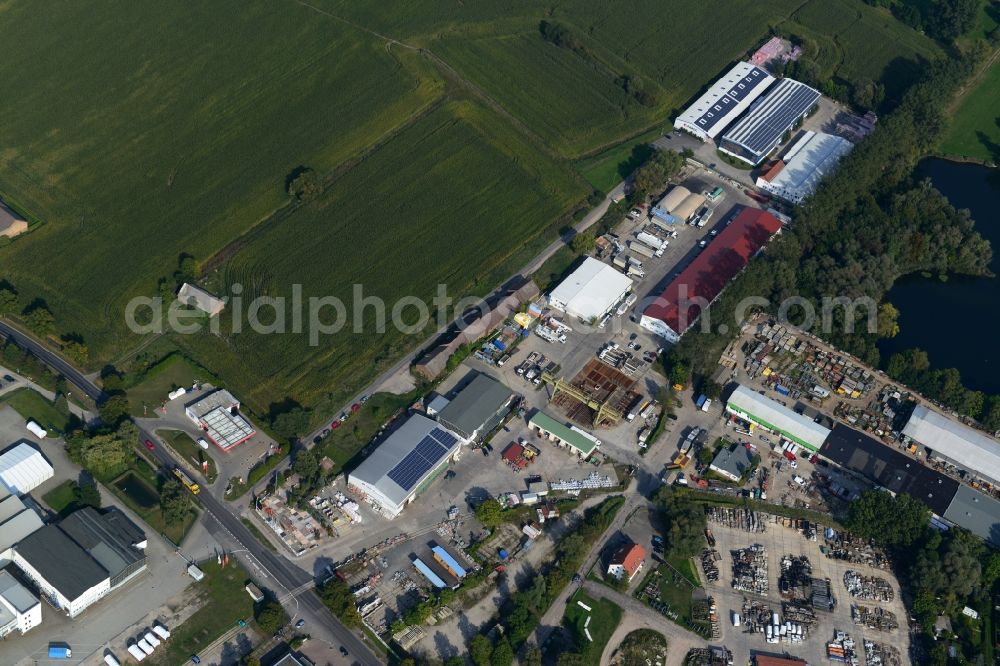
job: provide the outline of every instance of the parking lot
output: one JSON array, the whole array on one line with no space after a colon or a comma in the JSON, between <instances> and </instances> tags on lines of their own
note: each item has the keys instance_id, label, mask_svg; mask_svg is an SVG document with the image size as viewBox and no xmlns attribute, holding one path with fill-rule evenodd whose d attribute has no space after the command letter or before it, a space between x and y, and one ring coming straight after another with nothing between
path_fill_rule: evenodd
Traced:
<instances>
[{"instance_id":1,"label":"parking lot","mask_svg":"<svg viewBox=\"0 0 1000 666\"><path fill-rule=\"evenodd\" d=\"M891 571L829 558L819 550L824 543L822 533L815 541L807 539L799 530L774 523L771 516L764 515L765 532L753 533L710 521L709 526L716 540L716 549L722 558L717 562L721 575L718 581L705 583L707 591L715 598L721 618L721 638L718 642L727 645L734 653L734 664L746 664L751 651L776 652L786 651L813 664L826 663L826 643L833 639L835 630L845 631L854 639L861 652L863 639L894 645L904 657L909 651L909 633L906 628L907 613L900 599L898 583ZM732 611L741 609L746 599L762 602L784 618L778 584L782 556L806 556L812 569L812 578L829 579L836 605L832 612L816 611L817 622L802 643L767 644L764 633L745 633L746 626L733 627ZM852 600L844 584L844 573L852 569L864 576L875 576L888 580L893 591L893 598L890 602L858 601L868 607L877 606L894 613L901 627L888 632L871 629L854 623L851 614ZM767 594L755 595L732 590L732 550L746 548L758 543L766 549L768 588Z\"/></svg>"}]
</instances>

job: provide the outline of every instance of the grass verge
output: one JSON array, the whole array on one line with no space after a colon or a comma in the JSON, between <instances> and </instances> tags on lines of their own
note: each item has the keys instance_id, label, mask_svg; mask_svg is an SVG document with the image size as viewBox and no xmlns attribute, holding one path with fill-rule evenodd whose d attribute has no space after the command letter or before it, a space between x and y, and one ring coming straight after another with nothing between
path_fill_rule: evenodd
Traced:
<instances>
[{"instance_id":1,"label":"grass verge","mask_svg":"<svg viewBox=\"0 0 1000 666\"><path fill-rule=\"evenodd\" d=\"M170 430L162 430L156 432L173 450L198 469L206 479L208 484L214 483L218 476L218 471L214 459L204 450L185 432ZM207 474L205 474L203 464L207 462Z\"/></svg>"},{"instance_id":2,"label":"grass verge","mask_svg":"<svg viewBox=\"0 0 1000 666\"><path fill-rule=\"evenodd\" d=\"M252 520L245 517L241 517L240 520L243 524L259 542L273 552L277 552L277 549Z\"/></svg>"},{"instance_id":3,"label":"grass verge","mask_svg":"<svg viewBox=\"0 0 1000 666\"><path fill-rule=\"evenodd\" d=\"M47 430L56 434L65 432L69 426L71 417L65 400L60 400L55 403L51 402L31 388L20 388L0 398L0 403L9 405L24 418L34 420Z\"/></svg>"},{"instance_id":4,"label":"grass verge","mask_svg":"<svg viewBox=\"0 0 1000 666\"><path fill-rule=\"evenodd\" d=\"M77 486L76 482L68 479L43 495L42 500L50 509L62 516L69 515L76 507L76 496L75 491Z\"/></svg>"},{"instance_id":5,"label":"grass verge","mask_svg":"<svg viewBox=\"0 0 1000 666\"><path fill-rule=\"evenodd\" d=\"M598 666L605 646L621 620L622 612L620 607L606 599L595 600L579 589L570 599L567 605L563 621L572 634L585 665ZM590 612L580 606L578 601L591 608ZM592 640L587 638L588 631Z\"/></svg>"},{"instance_id":6,"label":"grass verge","mask_svg":"<svg viewBox=\"0 0 1000 666\"><path fill-rule=\"evenodd\" d=\"M241 618L249 622L253 616L253 602L243 588L250 578L242 567L232 562L222 569L215 561L210 560L197 564L205 575L203 580L192 584L203 605L182 624L171 628L171 639L164 644L164 649L151 657L153 665L172 665L186 663L190 656L197 653L237 624Z\"/></svg>"}]
</instances>

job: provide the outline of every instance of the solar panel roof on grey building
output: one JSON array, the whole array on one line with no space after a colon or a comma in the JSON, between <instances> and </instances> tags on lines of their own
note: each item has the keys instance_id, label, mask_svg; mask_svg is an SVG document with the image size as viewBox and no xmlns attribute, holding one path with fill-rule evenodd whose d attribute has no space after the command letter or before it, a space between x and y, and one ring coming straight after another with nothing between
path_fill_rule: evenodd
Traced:
<instances>
[{"instance_id":1,"label":"solar panel roof on grey building","mask_svg":"<svg viewBox=\"0 0 1000 666\"><path fill-rule=\"evenodd\" d=\"M792 79L784 78L776 84L751 106L750 110L723 135L722 141L735 144L762 158L780 142L784 133L793 127L796 121L809 111L820 99L821 94L813 88Z\"/></svg>"},{"instance_id":2,"label":"solar panel roof on grey building","mask_svg":"<svg viewBox=\"0 0 1000 666\"><path fill-rule=\"evenodd\" d=\"M512 394L510 389L489 375L479 373L470 383L461 390L439 414L439 421L452 430L466 438L470 438L509 404Z\"/></svg>"},{"instance_id":3,"label":"solar panel roof on grey building","mask_svg":"<svg viewBox=\"0 0 1000 666\"><path fill-rule=\"evenodd\" d=\"M721 120L726 117L730 110L737 105L761 85L765 85L773 79L763 70L754 66L739 82L730 87L726 94L701 115L696 121L697 125L706 131L710 130Z\"/></svg>"},{"instance_id":4,"label":"solar panel roof on grey building","mask_svg":"<svg viewBox=\"0 0 1000 666\"><path fill-rule=\"evenodd\" d=\"M56 525L50 524L28 536L15 547L16 552L22 557L50 584L69 600L76 599L87 590L109 578L108 572L93 558Z\"/></svg>"},{"instance_id":5,"label":"solar panel roof on grey building","mask_svg":"<svg viewBox=\"0 0 1000 666\"><path fill-rule=\"evenodd\" d=\"M450 455L461 444L456 436L431 419L418 414L412 416L377 446L374 452L349 474L349 478L358 479L376 487L389 499L397 503L402 502L426 475Z\"/></svg>"}]
</instances>

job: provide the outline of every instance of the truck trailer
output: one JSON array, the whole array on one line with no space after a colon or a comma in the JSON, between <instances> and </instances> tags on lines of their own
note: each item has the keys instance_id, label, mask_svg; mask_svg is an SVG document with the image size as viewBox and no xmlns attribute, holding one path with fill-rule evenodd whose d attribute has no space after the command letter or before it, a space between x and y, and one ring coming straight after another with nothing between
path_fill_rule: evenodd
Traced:
<instances>
[{"instance_id":1,"label":"truck trailer","mask_svg":"<svg viewBox=\"0 0 1000 666\"><path fill-rule=\"evenodd\" d=\"M152 631L148 630L147 629L143 637L154 649L160 645L161 641L154 635Z\"/></svg>"},{"instance_id":2,"label":"truck trailer","mask_svg":"<svg viewBox=\"0 0 1000 666\"><path fill-rule=\"evenodd\" d=\"M154 650L152 646L143 638L139 638L136 643L139 648L147 655L151 655Z\"/></svg>"},{"instance_id":3,"label":"truck trailer","mask_svg":"<svg viewBox=\"0 0 1000 666\"><path fill-rule=\"evenodd\" d=\"M104 654L104 661L107 666L121 666L120 663L114 655L110 653Z\"/></svg>"},{"instance_id":4,"label":"truck trailer","mask_svg":"<svg viewBox=\"0 0 1000 666\"><path fill-rule=\"evenodd\" d=\"M648 258L652 258L656 256L656 251L648 246L637 241L630 241L628 245L630 251L637 253Z\"/></svg>"},{"instance_id":5,"label":"truck trailer","mask_svg":"<svg viewBox=\"0 0 1000 666\"><path fill-rule=\"evenodd\" d=\"M72 651L69 646L61 645L50 645L48 648L48 659L68 659L72 657Z\"/></svg>"},{"instance_id":6,"label":"truck trailer","mask_svg":"<svg viewBox=\"0 0 1000 666\"><path fill-rule=\"evenodd\" d=\"M639 232L636 236L638 241L658 251L664 250L668 246L669 242L650 233L646 232Z\"/></svg>"},{"instance_id":7,"label":"truck trailer","mask_svg":"<svg viewBox=\"0 0 1000 666\"><path fill-rule=\"evenodd\" d=\"M158 623L153 625L152 629L161 639L165 640L169 639L171 634L167 628L163 625Z\"/></svg>"},{"instance_id":8,"label":"truck trailer","mask_svg":"<svg viewBox=\"0 0 1000 666\"><path fill-rule=\"evenodd\" d=\"M146 658L146 654L138 647L136 643L132 643L127 646L127 649L130 654L137 662L141 662Z\"/></svg>"}]
</instances>

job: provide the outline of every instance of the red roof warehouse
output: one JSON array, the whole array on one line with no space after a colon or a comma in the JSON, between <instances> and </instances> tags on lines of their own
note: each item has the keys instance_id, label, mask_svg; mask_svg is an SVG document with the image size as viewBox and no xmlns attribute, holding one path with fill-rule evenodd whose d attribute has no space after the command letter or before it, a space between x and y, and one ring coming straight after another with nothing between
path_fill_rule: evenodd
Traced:
<instances>
[{"instance_id":1,"label":"red roof warehouse","mask_svg":"<svg viewBox=\"0 0 1000 666\"><path fill-rule=\"evenodd\" d=\"M674 343L698 319L702 307L712 302L749 261L781 227L781 222L767 211L745 207L732 221L664 290L644 311L640 322L642 326Z\"/></svg>"}]
</instances>

